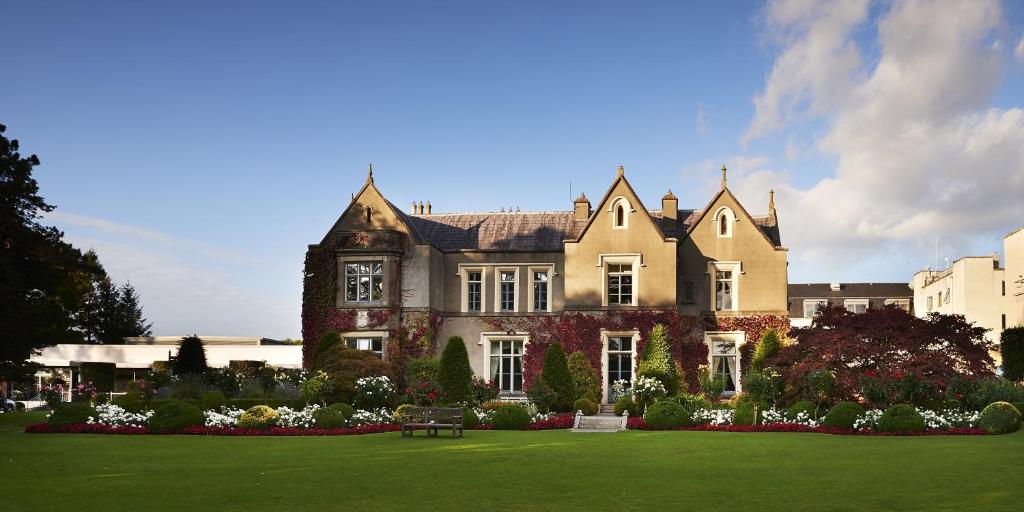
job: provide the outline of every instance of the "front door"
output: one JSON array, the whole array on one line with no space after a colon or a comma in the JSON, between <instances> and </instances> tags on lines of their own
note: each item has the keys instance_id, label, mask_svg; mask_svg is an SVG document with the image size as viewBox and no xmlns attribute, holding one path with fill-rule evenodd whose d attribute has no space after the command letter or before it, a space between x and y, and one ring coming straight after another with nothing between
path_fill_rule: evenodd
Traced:
<instances>
[{"instance_id":1,"label":"front door","mask_svg":"<svg viewBox=\"0 0 1024 512\"><path fill-rule=\"evenodd\" d=\"M614 336L608 338L607 356L606 366L607 372L605 381L607 402L612 404L623 394L627 393L633 379L633 340L631 336ZM617 387L616 382L621 382Z\"/></svg>"}]
</instances>

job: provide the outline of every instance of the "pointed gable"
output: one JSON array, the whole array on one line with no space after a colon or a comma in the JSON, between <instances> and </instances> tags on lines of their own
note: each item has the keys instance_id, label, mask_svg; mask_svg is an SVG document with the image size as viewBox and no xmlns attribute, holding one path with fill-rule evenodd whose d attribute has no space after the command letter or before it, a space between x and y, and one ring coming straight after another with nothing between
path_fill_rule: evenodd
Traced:
<instances>
[{"instance_id":1,"label":"pointed gable","mask_svg":"<svg viewBox=\"0 0 1024 512\"><path fill-rule=\"evenodd\" d=\"M583 240L591 229L615 229L612 225L616 223L617 207L621 205L626 206L623 230L637 229L655 234L662 240L666 238L658 221L653 218L625 177L623 167L619 166L617 176L602 198L597 204L588 220L574 240L566 242L579 242Z\"/></svg>"},{"instance_id":2,"label":"pointed gable","mask_svg":"<svg viewBox=\"0 0 1024 512\"><path fill-rule=\"evenodd\" d=\"M751 216L739 201L728 188L724 187L715 195L703 210L692 212L690 216L683 221L687 226L686 235L690 236L698 228L707 229L707 224L716 222L714 216L724 207L728 208L733 214L738 222L738 229L747 229L748 226L759 234L761 238L773 248L781 248L781 243L778 234L778 228L772 215L757 217Z\"/></svg>"},{"instance_id":3,"label":"pointed gable","mask_svg":"<svg viewBox=\"0 0 1024 512\"><path fill-rule=\"evenodd\" d=\"M399 232L412 236L418 240L418 236L403 212L386 199L374 183L371 166L366 182L324 237L323 244L334 235L343 232L383 231Z\"/></svg>"}]
</instances>

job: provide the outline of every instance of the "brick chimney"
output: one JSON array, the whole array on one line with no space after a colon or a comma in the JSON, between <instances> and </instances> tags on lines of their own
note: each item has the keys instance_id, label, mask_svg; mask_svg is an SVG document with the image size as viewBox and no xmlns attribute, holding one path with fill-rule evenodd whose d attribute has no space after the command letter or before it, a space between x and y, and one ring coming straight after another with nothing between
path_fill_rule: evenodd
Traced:
<instances>
[{"instance_id":1,"label":"brick chimney","mask_svg":"<svg viewBox=\"0 0 1024 512\"><path fill-rule=\"evenodd\" d=\"M675 196L670 189L662 198L662 209L663 225L667 228L675 228L678 221L678 198Z\"/></svg>"},{"instance_id":2,"label":"brick chimney","mask_svg":"<svg viewBox=\"0 0 1024 512\"><path fill-rule=\"evenodd\" d=\"M575 220L580 221L584 221L588 220L591 214L591 205L589 199L581 192L580 196L574 200L574 204Z\"/></svg>"}]
</instances>

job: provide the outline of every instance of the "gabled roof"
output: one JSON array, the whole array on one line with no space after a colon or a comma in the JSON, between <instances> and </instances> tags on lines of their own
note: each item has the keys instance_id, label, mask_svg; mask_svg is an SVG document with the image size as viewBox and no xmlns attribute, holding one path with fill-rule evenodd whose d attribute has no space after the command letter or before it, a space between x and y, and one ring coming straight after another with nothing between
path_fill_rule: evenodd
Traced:
<instances>
[{"instance_id":1,"label":"gabled roof","mask_svg":"<svg viewBox=\"0 0 1024 512\"><path fill-rule=\"evenodd\" d=\"M423 243L418 234L408 221L409 217L396 206L387 199L374 184L372 166L370 165L366 181L361 189L357 193L353 195L352 199L326 234L320 243L322 244L327 242L331 235L335 233L342 221L356 203L356 200L365 194L368 190L372 190L376 194L381 197L384 202L395 216L404 224L406 228L417 242Z\"/></svg>"},{"instance_id":2,"label":"gabled roof","mask_svg":"<svg viewBox=\"0 0 1024 512\"><path fill-rule=\"evenodd\" d=\"M647 219L662 239L664 240L666 236L661 227L661 222L655 220L643 204L639 196L632 187L624 175L624 170L622 166L618 166L618 173L616 178L609 187L601 200L597 202L590 216L580 232L574 237L565 239L579 242L595 220L599 212L607 203L611 198L612 193L620 182L625 186L627 190L636 200L637 204L632 206L635 210L644 212Z\"/></svg>"},{"instance_id":3,"label":"gabled roof","mask_svg":"<svg viewBox=\"0 0 1024 512\"><path fill-rule=\"evenodd\" d=\"M563 240L575 238L583 226L574 219L574 211L552 211L548 212L508 212L407 215L407 222L413 227L423 241L443 251L474 250L489 250L539 252L563 251Z\"/></svg>"},{"instance_id":4,"label":"gabled roof","mask_svg":"<svg viewBox=\"0 0 1024 512\"><path fill-rule=\"evenodd\" d=\"M704 209L693 211L687 219L681 223L686 226L686 234L691 233L700 222L707 214L710 209L717 203L722 196L727 194L737 206L740 214L745 217L752 223L760 228L758 230L767 242L777 249L782 249L779 231L775 217L770 213L764 216L755 217L749 214L738 199L723 184L723 188L712 198Z\"/></svg>"}]
</instances>

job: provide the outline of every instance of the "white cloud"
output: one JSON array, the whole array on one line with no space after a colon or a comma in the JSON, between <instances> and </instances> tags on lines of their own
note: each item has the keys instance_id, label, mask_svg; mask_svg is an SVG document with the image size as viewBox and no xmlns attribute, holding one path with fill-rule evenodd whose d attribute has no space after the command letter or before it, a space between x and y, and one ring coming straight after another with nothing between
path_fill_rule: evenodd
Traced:
<instances>
[{"instance_id":1,"label":"white cloud","mask_svg":"<svg viewBox=\"0 0 1024 512\"><path fill-rule=\"evenodd\" d=\"M1014 50L1014 54L1019 62L1024 63L1024 35L1023 33L1020 39Z\"/></svg>"},{"instance_id":2,"label":"white cloud","mask_svg":"<svg viewBox=\"0 0 1024 512\"><path fill-rule=\"evenodd\" d=\"M241 282L263 282L260 278L281 271L281 266L257 260L231 250L208 246L150 229L58 210L47 214L47 220L58 225L66 233L64 239L83 250L94 249L104 267L116 282L130 281L140 293L145 315L153 324L154 335L204 334L279 337L295 337L298 332L298 308L293 297L275 293L267 289L251 289L235 284Z\"/></svg>"},{"instance_id":3,"label":"white cloud","mask_svg":"<svg viewBox=\"0 0 1024 512\"><path fill-rule=\"evenodd\" d=\"M698 106L695 118L695 125L696 131L700 134L705 134L707 131L707 115L703 103L699 103Z\"/></svg>"},{"instance_id":4,"label":"white cloud","mask_svg":"<svg viewBox=\"0 0 1024 512\"><path fill-rule=\"evenodd\" d=\"M833 13L837 5L807 5L803 2L774 2L767 11L770 30L786 43L761 94L755 100L756 113L746 135L751 138L785 127L800 115L824 118L830 127L817 144L824 155L837 157L834 173L808 188L789 186L785 175L772 171L781 212L784 240L792 247L791 260L821 271L869 265L892 265L894 254L919 266L932 261L932 251L921 252L937 238L958 248L972 247L979 237L993 238L1024 222L1024 205L1019 196L1024 187L1024 110L988 107L1000 83L1003 61L987 41L1003 22L1000 6L995 2L941 2L910 1L888 4L877 25L879 56L866 70L859 64L864 61L850 35L864 21L865 6L848 4L845 14ZM843 84L826 77L840 77Z\"/></svg>"}]
</instances>

